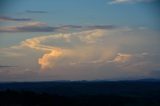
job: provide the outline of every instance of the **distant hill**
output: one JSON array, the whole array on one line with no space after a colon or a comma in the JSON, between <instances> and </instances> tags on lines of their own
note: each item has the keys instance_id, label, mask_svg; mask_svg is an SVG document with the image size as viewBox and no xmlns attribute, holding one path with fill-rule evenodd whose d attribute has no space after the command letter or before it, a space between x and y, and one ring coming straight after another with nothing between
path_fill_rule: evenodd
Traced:
<instances>
[{"instance_id":1,"label":"distant hill","mask_svg":"<svg viewBox=\"0 0 160 106\"><path fill-rule=\"evenodd\" d=\"M67 81L63 81L35 82L16 82L0 83L0 106L160 106L160 81L157 80L143 79L142 80L120 81Z\"/></svg>"},{"instance_id":2,"label":"distant hill","mask_svg":"<svg viewBox=\"0 0 160 106\"><path fill-rule=\"evenodd\" d=\"M150 79L140 79L136 81L142 81L153 82L157 82L158 81L159 83L160 79L148 78Z\"/></svg>"},{"instance_id":3,"label":"distant hill","mask_svg":"<svg viewBox=\"0 0 160 106\"><path fill-rule=\"evenodd\" d=\"M90 95L105 94L109 95L108 94L114 95L112 94L119 95L123 95L142 96L146 95L155 96L160 96L160 82L159 80L147 79L140 80L122 81L59 81L39 82L20 82L4 83L0 83L0 90L7 90L7 89L20 91L22 90L26 91L43 92L51 94L66 95L72 96L73 95Z\"/></svg>"}]
</instances>

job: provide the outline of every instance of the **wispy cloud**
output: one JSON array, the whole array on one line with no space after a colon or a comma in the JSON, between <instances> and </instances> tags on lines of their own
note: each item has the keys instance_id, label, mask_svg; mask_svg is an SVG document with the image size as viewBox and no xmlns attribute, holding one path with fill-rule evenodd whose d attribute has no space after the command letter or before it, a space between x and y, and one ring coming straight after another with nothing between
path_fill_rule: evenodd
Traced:
<instances>
[{"instance_id":1,"label":"wispy cloud","mask_svg":"<svg viewBox=\"0 0 160 106\"><path fill-rule=\"evenodd\" d=\"M111 25L94 25L92 26L86 26L90 29L113 29L117 28L117 26Z\"/></svg>"},{"instance_id":2,"label":"wispy cloud","mask_svg":"<svg viewBox=\"0 0 160 106\"><path fill-rule=\"evenodd\" d=\"M0 21L31 21L33 19L29 18L16 18L5 16L0 16Z\"/></svg>"},{"instance_id":3,"label":"wispy cloud","mask_svg":"<svg viewBox=\"0 0 160 106\"><path fill-rule=\"evenodd\" d=\"M49 13L46 11L44 11L40 10L42 11L38 10L26 10L26 13L43 13L41 14L45 13Z\"/></svg>"},{"instance_id":4,"label":"wispy cloud","mask_svg":"<svg viewBox=\"0 0 160 106\"><path fill-rule=\"evenodd\" d=\"M0 32L51 32L56 31L54 30L58 28L54 27L51 27L43 23L39 22L30 22L32 23L23 24L25 25L14 26L0 27Z\"/></svg>"},{"instance_id":5,"label":"wispy cloud","mask_svg":"<svg viewBox=\"0 0 160 106\"><path fill-rule=\"evenodd\" d=\"M13 26L0 27L0 32L50 32L59 31L63 31L73 29L84 29L88 30L93 29L106 29L108 30L117 28L116 26L110 25L98 25L88 26L74 25L70 25L54 26L50 26L45 23L39 22L32 22L25 24L21 25Z\"/></svg>"},{"instance_id":6,"label":"wispy cloud","mask_svg":"<svg viewBox=\"0 0 160 106\"><path fill-rule=\"evenodd\" d=\"M110 4L115 4L128 3L136 3L143 2L147 3L152 2L157 0L113 0L107 3Z\"/></svg>"}]
</instances>

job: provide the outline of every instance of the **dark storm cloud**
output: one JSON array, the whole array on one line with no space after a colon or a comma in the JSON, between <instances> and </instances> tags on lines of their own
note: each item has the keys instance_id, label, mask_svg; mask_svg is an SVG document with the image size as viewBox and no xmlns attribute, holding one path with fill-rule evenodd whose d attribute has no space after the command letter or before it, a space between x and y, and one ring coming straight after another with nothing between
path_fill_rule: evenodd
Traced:
<instances>
[{"instance_id":1,"label":"dark storm cloud","mask_svg":"<svg viewBox=\"0 0 160 106\"><path fill-rule=\"evenodd\" d=\"M6 16L0 16L0 21L31 21L33 19L27 18L14 18Z\"/></svg>"},{"instance_id":2,"label":"dark storm cloud","mask_svg":"<svg viewBox=\"0 0 160 106\"><path fill-rule=\"evenodd\" d=\"M46 11L34 10L26 10L26 13L49 13Z\"/></svg>"}]
</instances>

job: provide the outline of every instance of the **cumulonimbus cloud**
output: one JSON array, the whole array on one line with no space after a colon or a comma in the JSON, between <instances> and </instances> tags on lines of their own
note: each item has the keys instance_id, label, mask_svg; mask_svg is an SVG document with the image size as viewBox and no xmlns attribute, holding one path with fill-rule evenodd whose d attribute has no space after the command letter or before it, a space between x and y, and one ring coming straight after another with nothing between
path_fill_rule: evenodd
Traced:
<instances>
[{"instance_id":1,"label":"cumulonimbus cloud","mask_svg":"<svg viewBox=\"0 0 160 106\"><path fill-rule=\"evenodd\" d=\"M98 39L102 39L105 34L105 31L103 30L95 29L97 30L93 30L78 32L74 33L62 34L56 34L44 36L37 37L29 39L27 39L24 41L22 41L20 45L16 47L21 48L26 47L45 52L42 57L41 56L38 60L38 62L41 66L41 69L46 69L55 67L57 63L55 62L61 61L60 65L61 64L70 64L74 65L72 63L76 64L91 63L97 63L104 62L104 58L106 60L108 57L112 55L112 50L107 48L108 52L104 51L107 50L98 46L96 47L97 42L98 44ZM46 43L50 41L52 41L52 45L46 44ZM62 43L64 43L65 44L63 45L60 44L55 42L58 41ZM64 47L64 45L67 45L69 46ZM97 52L101 52L99 53L97 54ZM95 53L96 55L92 55ZM76 42L76 43L73 42L77 41Z\"/></svg>"},{"instance_id":2,"label":"cumulonimbus cloud","mask_svg":"<svg viewBox=\"0 0 160 106\"><path fill-rule=\"evenodd\" d=\"M86 30L69 33L56 33L48 35L37 36L27 39L23 41L18 45L13 46L7 49L0 49L1 56L5 57L2 52L6 54L4 51L11 53L19 53L23 54L23 56L15 57L15 54L11 57L11 54L7 54L7 58L12 58L22 60L26 60L26 62L31 63L31 65L26 64L31 67L32 70L39 68L47 73L52 73L57 74L64 76L68 74L70 79L70 73L77 78L79 75L84 77L88 72L88 74L93 73L93 77L98 75L100 79L103 76L104 78L116 75L119 77L120 75L125 76L138 76L145 75L149 74L150 70L158 69L160 65L159 56L152 55L149 50L149 52L145 49L137 50L137 45L143 47L143 44L148 44L148 41L143 42L143 39L146 38L146 35L136 35L130 36L130 33L127 33L126 29L115 30L93 29L89 29L91 30ZM23 63L16 63L21 65ZM18 60L15 62L19 62Z\"/></svg>"}]
</instances>

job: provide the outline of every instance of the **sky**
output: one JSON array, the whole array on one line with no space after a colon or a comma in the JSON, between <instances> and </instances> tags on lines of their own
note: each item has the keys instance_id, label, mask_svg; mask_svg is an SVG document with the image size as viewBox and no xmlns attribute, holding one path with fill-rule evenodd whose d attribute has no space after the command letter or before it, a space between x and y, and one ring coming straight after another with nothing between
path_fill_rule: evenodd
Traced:
<instances>
[{"instance_id":1,"label":"sky","mask_svg":"<svg viewBox=\"0 0 160 106\"><path fill-rule=\"evenodd\" d=\"M1 0L0 3L0 74L0 82L7 81L44 81L67 80L127 80L151 78L160 78L160 47L159 49L160 41L160 13L159 0Z\"/></svg>"}]
</instances>

